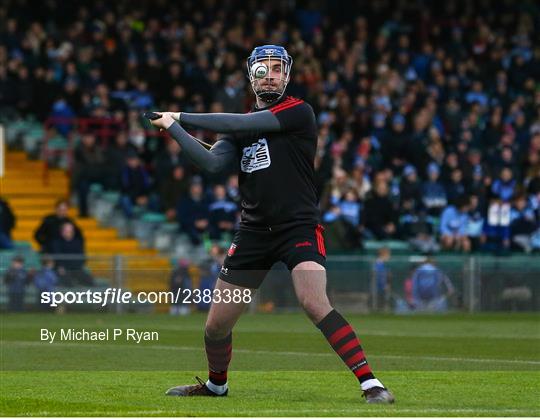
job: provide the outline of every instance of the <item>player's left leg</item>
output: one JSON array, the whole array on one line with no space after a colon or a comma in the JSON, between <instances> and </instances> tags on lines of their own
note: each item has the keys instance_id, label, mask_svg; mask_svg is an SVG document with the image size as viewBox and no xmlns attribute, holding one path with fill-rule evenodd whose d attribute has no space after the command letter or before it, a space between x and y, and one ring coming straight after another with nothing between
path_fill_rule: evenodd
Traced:
<instances>
[{"instance_id":1,"label":"player's left leg","mask_svg":"<svg viewBox=\"0 0 540 420\"><path fill-rule=\"evenodd\" d=\"M326 269L315 261L302 261L292 269L292 275L295 292L302 307L314 324L319 328L335 351L358 379L367 402L374 403L394 403L394 397L372 373L359 340L350 324L331 306L326 291Z\"/></svg>"}]
</instances>

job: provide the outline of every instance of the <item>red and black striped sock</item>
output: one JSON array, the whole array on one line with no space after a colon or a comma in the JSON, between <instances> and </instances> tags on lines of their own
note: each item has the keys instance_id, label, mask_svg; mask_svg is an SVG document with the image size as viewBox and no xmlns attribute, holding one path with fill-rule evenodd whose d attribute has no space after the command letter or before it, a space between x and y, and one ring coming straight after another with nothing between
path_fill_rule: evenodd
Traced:
<instances>
[{"instance_id":1,"label":"red and black striped sock","mask_svg":"<svg viewBox=\"0 0 540 420\"><path fill-rule=\"evenodd\" d=\"M232 355L232 332L226 337L219 340L213 340L205 335L205 348L208 361L209 373L209 380L216 385L225 385L227 382L227 371Z\"/></svg>"},{"instance_id":2,"label":"red and black striped sock","mask_svg":"<svg viewBox=\"0 0 540 420\"><path fill-rule=\"evenodd\" d=\"M317 328L319 328L335 351L359 380L360 383L375 378L369 366L360 342L350 324L334 309L323 319L317 324Z\"/></svg>"}]
</instances>

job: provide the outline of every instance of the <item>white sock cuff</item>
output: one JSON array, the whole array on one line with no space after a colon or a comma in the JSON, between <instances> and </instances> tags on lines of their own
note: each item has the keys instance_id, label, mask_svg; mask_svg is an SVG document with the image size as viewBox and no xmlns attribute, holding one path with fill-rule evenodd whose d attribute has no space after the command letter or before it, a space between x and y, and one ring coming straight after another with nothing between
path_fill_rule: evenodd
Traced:
<instances>
[{"instance_id":1,"label":"white sock cuff","mask_svg":"<svg viewBox=\"0 0 540 420\"><path fill-rule=\"evenodd\" d=\"M223 385L217 385L213 383L209 380L207 380L206 385L209 390L217 394L223 394L228 388L228 383L226 383Z\"/></svg>"},{"instance_id":2,"label":"white sock cuff","mask_svg":"<svg viewBox=\"0 0 540 420\"><path fill-rule=\"evenodd\" d=\"M380 387L384 388L384 386L379 380L375 378L376 379L370 379L365 381L361 383L361 389L364 391L374 387Z\"/></svg>"}]
</instances>

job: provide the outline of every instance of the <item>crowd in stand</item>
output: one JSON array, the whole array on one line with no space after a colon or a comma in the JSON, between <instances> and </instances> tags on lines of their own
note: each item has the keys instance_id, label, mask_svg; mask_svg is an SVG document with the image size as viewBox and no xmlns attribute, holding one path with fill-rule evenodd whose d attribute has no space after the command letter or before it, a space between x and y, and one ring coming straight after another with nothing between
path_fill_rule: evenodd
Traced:
<instances>
[{"instance_id":1,"label":"crowd in stand","mask_svg":"<svg viewBox=\"0 0 540 420\"><path fill-rule=\"evenodd\" d=\"M127 218L133 216L134 205L164 212L197 244L204 233L216 238L236 227L239 203L237 178L233 173L226 179L211 179L186 162L177 143L146 131L139 112L149 109L196 112L247 112L254 100L245 76L245 59L255 45L271 43L284 45L295 60L287 94L305 99L313 106L319 126L318 149L315 165L321 212L329 248L361 248L365 239L402 239L420 251L457 250L490 250L501 252L516 248L530 251L540 247L540 6L532 0L522 2L381 0L346 2L306 1L283 2L198 1L89 2L52 0L35 4L17 2L0 5L0 108L24 116L93 118L93 123L82 128L60 120L55 126L59 134L79 136L72 181L78 195L81 215L87 215L86 197L92 182L122 192L121 206ZM115 122L106 133L91 125L103 119ZM212 142L216 133L197 132L196 136Z\"/></svg>"}]
</instances>

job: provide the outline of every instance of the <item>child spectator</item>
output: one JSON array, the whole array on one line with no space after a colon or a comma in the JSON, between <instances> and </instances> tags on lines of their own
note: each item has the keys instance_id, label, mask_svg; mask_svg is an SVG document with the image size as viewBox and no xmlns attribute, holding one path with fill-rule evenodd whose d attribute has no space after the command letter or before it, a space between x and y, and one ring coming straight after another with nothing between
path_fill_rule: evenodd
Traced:
<instances>
[{"instance_id":1,"label":"child spectator","mask_svg":"<svg viewBox=\"0 0 540 420\"><path fill-rule=\"evenodd\" d=\"M8 310L12 312L21 312L24 308L24 299L26 287L32 279L24 268L24 258L20 256L16 256L11 260L11 265L5 274L4 281L8 289Z\"/></svg>"},{"instance_id":2,"label":"child spectator","mask_svg":"<svg viewBox=\"0 0 540 420\"><path fill-rule=\"evenodd\" d=\"M470 242L467 236L468 214L470 204L468 197L461 197L456 200L456 204L447 206L442 213L440 225L441 243L444 249L450 249L461 250L465 252L470 252Z\"/></svg>"},{"instance_id":3,"label":"child spectator","mask_svg":"<svg viewBox=\"0 0 540 420\"><path fill-rule=\"evenodd\" d=\"M45 292L52 292L55 290L58 283L58 277L54 269L54 260L48 257L44 257L41 261L41 268L34 276L34 284L38 290L37 303L43 310L48 311L52 308L47 304L41 302L41 294Z\"/></svg>"}]
</instances>

